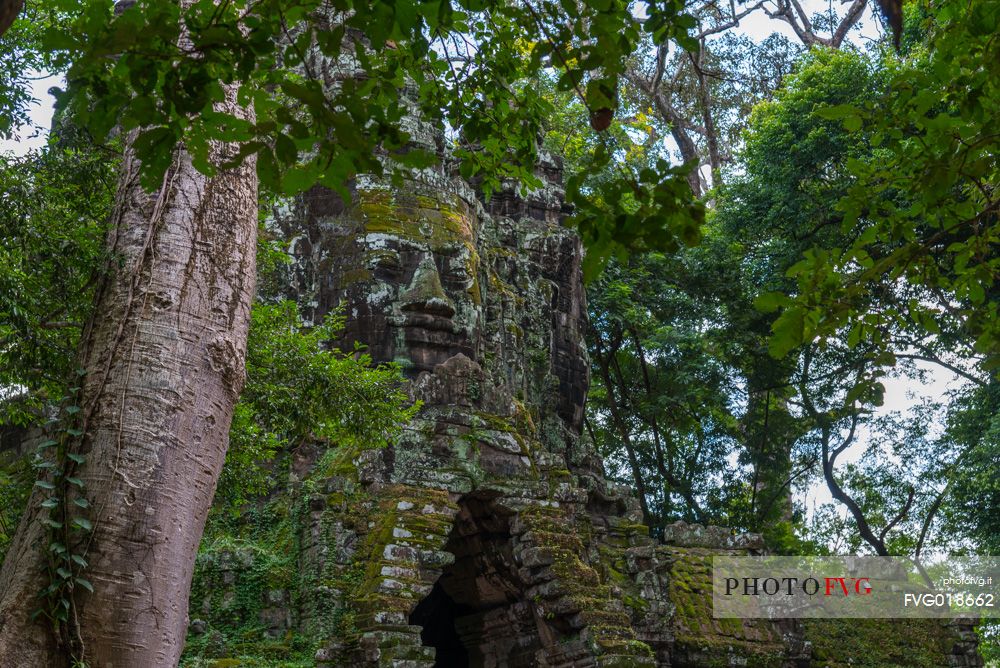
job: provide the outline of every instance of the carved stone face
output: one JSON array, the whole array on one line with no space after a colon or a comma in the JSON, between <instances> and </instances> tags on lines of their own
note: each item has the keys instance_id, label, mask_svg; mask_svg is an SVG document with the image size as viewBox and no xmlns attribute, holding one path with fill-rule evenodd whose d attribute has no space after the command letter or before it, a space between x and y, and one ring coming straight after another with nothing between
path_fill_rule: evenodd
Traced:
<instances>
[{"instance_id":1,"label":"carved stone face","mask_svg":"<svg viewBox=\"0 0 1000 668\"><path fill-rule=\"evenodd\" d=\"M443 198L439 191L434 199L412 193L377 189L357 191L353 235L344 240L350 247L341 270L334 275L347 320L344 339L362 343L376 362L399 361L411 378L423 371L433 372L435 367L460 353L475 361L478 355L481 314L478 280L479 265L473 217L459 199Z\"/></svg>"}]
</instances>

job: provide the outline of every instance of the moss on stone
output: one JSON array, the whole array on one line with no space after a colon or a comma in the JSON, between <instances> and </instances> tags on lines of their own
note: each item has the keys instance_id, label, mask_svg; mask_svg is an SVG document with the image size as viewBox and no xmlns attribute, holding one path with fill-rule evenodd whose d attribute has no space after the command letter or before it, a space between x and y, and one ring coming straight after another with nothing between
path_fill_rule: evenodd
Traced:
<instances>
[{"instance_id":1,"label":"moss on stone","mask_svg":"<svg viewBox=\"0 0 1000 668\"><path fill-rule=\"evenodd\" d=\"M940 620L926 619L907 620L904 628L898 620L878 619L804 619L806 638L814 644L813 665L817 668L941 668L949 665L947 658L955 641L953 634Z\"/></svg>"},{"instance_id":2,"label":"moss on stone","mask_svg":"<svg viewBox=\"0 0 1000 668\"><path fill-rule=\"evenodd\" d=\"M732 657L739 657L747 667L769 668L781 666L785 652L782 637L771 623L765 620L717 619L712 614L712 550L696 548L666 548L661 551L672 559L669 580L669 599L675 604L674 628L676 649L679 655L686 656L697 665L712 666L730 666Z\"/></svg>"},{"instance_id":3,"label":"moss on stone","mask_svg":"<svg viewBox=\"0 0 1000 668\"><path fill-rule=\"evenodd\" d=\"M340 280L341 284L345 286L355 283L372 279L372 274L370 270L363 268L359 268L347 271L343 274Z\"/></svg>"}]
</instances>

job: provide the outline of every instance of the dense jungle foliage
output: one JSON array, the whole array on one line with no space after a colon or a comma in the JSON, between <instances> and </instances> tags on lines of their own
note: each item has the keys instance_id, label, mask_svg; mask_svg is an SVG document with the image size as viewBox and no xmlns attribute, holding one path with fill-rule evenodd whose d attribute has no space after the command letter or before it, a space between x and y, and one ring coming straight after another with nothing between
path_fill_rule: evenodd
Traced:
<instances>
[{"instance_id":1,"label":"dense jungle foliage","mask_svg":"<svg viewBox=\"0 0 1000 668\"><path fill-rule=\"evenodd\" d=\"M299 446L379 447L412 416L396 367L373 367L362 351L338 351L329 344L342 322L307 323L281 291L290 240L268 224L271 207L317 183L341 190L349 176L382 169L378 150L412 167L432 157L403 150L398 93L403 80L418 81L420 103L429 117L449 127L465 177L480 177L488 194L503 178L537 186L532 167L541 148L563 157L572 217L586 244L592 378L585 429L607 462L609 474L637 491L653 536L678 519L763 533L775 551L917 555L928 552L1000 553L1000 2L906 2L902 31L865 42L850 37L864 10L819 10L810 19L766 2L722 7L713 2L651 3L641 18L629 2L539 3L411 2L365 4L352 26L371 38L364 85L344 85L335 102L296 70L295 50L316 41L325 53L337 53L344 31L325 31L307 18L313 3L255 2L252 28L247 35L235 19L246 3L193 2L186 15L173 3L149 3L111 23L108 3L28 3L28 18L0 37L0 135L29 128L26 71L44 69L67 77L47 146L24 155L0 155L0 556L11 539L35 473L31 455L10 445L71 406L80 330L90 315L96 275L117 260L102 251L113 202L120 140L112 130L142 128L137 147L149 166L149 184L162 177L170 150L182 142L209 171L205 153L211 140L239 141L246 147L234 161L255 155L263 187L258 268L263 289L253 310L246 383L237 411L206 541L260 547L261 559L279 558L269 545L293 510L280 504L291 461ZM211 113L219 81L241 80L258 116L252 124ZM752 38L738 27L751 13L792 28ZM268 507L277 533L250 529ZM901 388L948 387L921 396L893 397ZM177 37L185 21L195 47L178 52Z\"/></svg>"}]
</instances>

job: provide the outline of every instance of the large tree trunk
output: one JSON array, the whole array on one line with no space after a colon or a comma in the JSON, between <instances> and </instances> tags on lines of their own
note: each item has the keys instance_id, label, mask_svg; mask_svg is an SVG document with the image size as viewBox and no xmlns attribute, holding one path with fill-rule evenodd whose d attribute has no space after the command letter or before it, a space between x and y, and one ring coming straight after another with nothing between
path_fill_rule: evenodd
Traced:
<instances>
[{"instance_id":1,"label":"large tree trunk","mask_svg":"<svg viewBox=\"0 0 1000 668\"><path fill-rule=\"evenodd\" d=\"M801 433L802 423L791 414L784 394L792 371L784 361L776 361L768 356L765 350L751 358L747 371L747 409L743 421L746 445L754 471L751 510L749 528L777 541L789 535L793 518L793 492L792 450ZM773 547L780 550L783 546L775 543Z\"/></svg>"},{"instance_id":2,"label":"large tree trunk","mask_svg":"<svg viewBox=\"0 0 1000 668\"><path fill-rule=\"evenodd\" d=\"M94 668L176 666L186 633L189 590L196 552L224 459L234 405L243 386L246 339L254 287L257 216L257 183L252 162L210 178L195 171L187 154L179 150L158 192L146 193L138 184L139 161L127 150L109 242L111 266L98 293L94 316L81 341L81 365L86 371L82 389L83 440L72 445L74 452L87 458L74 472L91 507L84 511L69 503L72 513L89 518L94 529L77 547L89 563L79 574L93 584L94 593L75 587L71 622L59 643L50 623L30 617L40 602L36 594L47 585L45 554L51 539L42 522L50 513L39 505L47 493L35 492L0 573L0 667L65 666L71 653ZM224 111L239 113L232 87ZM216 146L217 157L232 147Z\"/></svg>"},{"instance_id":3,"label":"large tree trunk","mask_svg":"<svg viewBox=\"0 0 1000 668\"><path fill-rule=\"evenodd\" d=\"M19 14L23 7L23 0L0 0L0 37L4 34L12 24Z\"/></svg>"}]
</instances>

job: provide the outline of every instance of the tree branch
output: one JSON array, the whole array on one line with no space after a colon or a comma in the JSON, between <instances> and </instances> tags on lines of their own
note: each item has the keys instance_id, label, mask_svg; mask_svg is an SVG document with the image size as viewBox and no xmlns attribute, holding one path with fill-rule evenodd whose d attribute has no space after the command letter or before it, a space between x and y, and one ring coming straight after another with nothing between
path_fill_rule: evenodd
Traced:
<instances>
[{"instance_id":1,"label":"tree branch","mask_svg":"<svg viewBox=\"0 0 1000 668\"><path fill-rule=\"evenodd\" d=\"M659 87L653 88L651 82L647 81L645 77L628 68L624 75L627 80L644 92L652 99L654 106L661 117L669 126L671 134L678 146L683 160L687 162L698 162L698 155L696 145L686 131L690 126L677 110L670 103ZM693 193L696 197L702 195L702 185L698 170L694 169L688 174L688 181Z\"/></svg>"},{"instance_id":2,"label":"tree branch","mask_svg":"<svg viewBox=\"0 0 1000 668\"><path fill-rule=\"evenodd\" d=\"M929 508L923 522L914 554L914 559L919 559L926 540L927 535L935 517L944 499L950 490L953 481L950 478L942 490L936 497Z\"/></svg>"},{"instance_id":3,"label":"tree branch","mask_svg":"<svg viewBox=\"0 0 1000 668\"><path fill-rule=\"evenodd\" d=\"M799 383L799 391L803 399L803 406L812 419L816 421L820 428L822 465L824 478L832 497L846 507L854 519L861 537L881 556L888 556L884 542L874 534L860 506L841 486L837 480L834 469L836 457L841 453L853 442L858 418L857 413L851 414L852 422L848 435L840 445L831 452L830 443L832 437L830 416L826 413L818 413L807 388L809 370L812 360L813 349L810 345L805 351L803 357L803 368Z\"/></svg>"},{"instance_id":4,"label":"tree branch","mask_svg":"<svg viewBox=\"0 0 1000 668\"><path fill-rule=\"evenodd\" d=\"M925 355L918 354L902 353L895 354L896 359L912 359L924 361L936 364L951 371L956 374L980 386L986 387L987 383L986 381L972 374L929 353Z\"/></svg>"},{"instance_id":5,"label":"tree branch","mask_svg":"<svg viewBox=\"0 0 1000 668\"><path fill-rule=\"evenodd\" d=\"M841 21L830 39L830 45L834 48L839 48L848 33L860 19L867 4L867 0L855 0L849 8L846 15Z\"/></svg>"},{"instance_id":6,"label":"tree branch","mask_svg":"<svg viewBox=\"0 0 1000 668\"><path fill-rule=\"evenodd\" d=\"M765 0L763 0L738 13L736 12L734 3L730 2L730 19L723 23L708 29L702 31L695 36L696 39L700 40L708 36L722 32L738 26L743 18L756 11L763 8Z\"/></svg>"},{"instance_id":7,"label":"tree branch","mask_svg":"<svg viewBox=\"0 0 1000 668\"><path fill-rule=\"evenodd\" d=\"M890 530L906 517L913 503L915 495L915 489L911 486L909 491L907 500L903 507L897 515L885 525L879 535L879 540L884 544L885 538Z\"/></svg>"}]
</instances>

